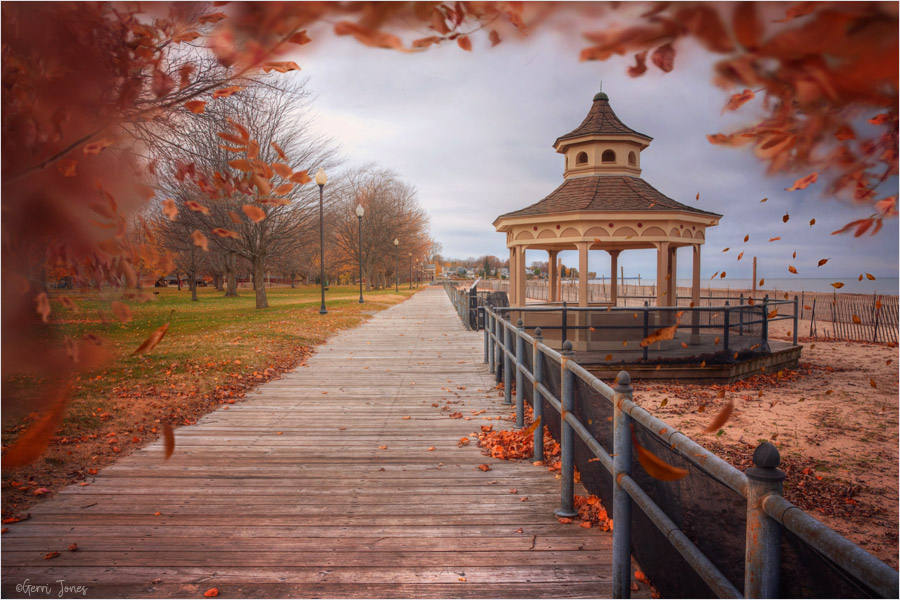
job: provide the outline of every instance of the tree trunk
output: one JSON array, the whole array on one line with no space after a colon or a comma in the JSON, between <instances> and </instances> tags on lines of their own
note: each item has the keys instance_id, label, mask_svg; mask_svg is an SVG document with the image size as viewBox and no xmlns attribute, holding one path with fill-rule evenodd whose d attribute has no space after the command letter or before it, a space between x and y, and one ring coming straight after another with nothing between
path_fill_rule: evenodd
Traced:
<instances>
[{"instance_id":1,"label":"tree trunk","mask_svg":"<svg viewBox=\"0 0 900 600\"><path fill-rule=\"evenodd\" d=\"M290 287L293 289L297 288L296 287L295 281L296 279L296 274L291 272L290 277Z\"/></svg>"},{"instance_id":2,"label":"tree trunk","mask_svg":"<svg viewBox=\"0 0 900 600\"><path fill-rule=\"evenodd\" d=\"M256 293L256 309L268 308L264 277L265 269L263 258L255 258L253 262L253 274L254 286Z\"/></svg>"},{"instance_id":3,"label":"tree trunk","mask_svg":"<svg viewBox=\"0 0 900 600\"><path fill-rule=\"evenodd\" d=\"M227 286L225 293L225 297L238 297L237 288L237 276L235 268L235 257L233 253L229 253L225 262L225 275Z\"/></svg>"},{"instance_id":4,"label":"tree trunk","mask_svg":"<svg viewBox=\"0 0 900 600\"><path fill-rule=\"evenodd\" d=\"M177 287L180 292L182 290L182 286L181 281L180 272L176 271Z\"/></svg>"},{"instance_id":5,"label":"tree trunk","mask_svg":"<svg viewBox=\"0 0 900 600\"><path fill-rule=\"evenodd\" d=\"M191 301L198 301L197 292L197 286L196 275L191 275L191 278L189 282L189 288L191 292Z\"/></svg>"},{"instance_id":6,"label":"tree trunk","mask_svg":"<svg viewBox=\"0 0 900 600\"><path fill-rule=\"evenodd\" d=\"M222 274L216 274L213 276L214 284L216 291L224 291L223 276Z\"/></svg>"}]
</instances>

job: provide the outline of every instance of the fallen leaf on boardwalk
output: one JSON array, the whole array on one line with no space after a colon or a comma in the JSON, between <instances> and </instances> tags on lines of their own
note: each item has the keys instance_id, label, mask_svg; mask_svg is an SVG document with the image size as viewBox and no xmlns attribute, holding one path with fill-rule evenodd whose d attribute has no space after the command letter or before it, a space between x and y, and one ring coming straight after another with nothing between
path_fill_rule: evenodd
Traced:
<instances>
[{"instance_id":1,"label":"fallen leaf on boardwalk","mask_svg":"<svg viewBox=\"0 0 900 600\"><path fill-rule=\"evenodd\" d=\"M607 354L605 358L606 361L610 361L613 360L613 355L611 354Z\"/></svg>"},{"instance_id":2,"label":"fallen leaf on boardwalk","mask_svg":"<svg viewBox=\"0 0 900 600\"><path fill-rule=\"evenodd\" d=\"M511 494L517 494L517 489L515 488L513 488L509 490L510 495Z\"/></svg>"},{"instance_id":3,"label":"fallen leaf on boardwalk","mask_svg":"<svg viewBox=\"0 0 900 600\"><path fill-rule=\"evenodd\" d=\"M877 385L874 379L870 379L870 386L874 388L877 388Z\"/></svg>"},{"instance_id":4,"label":"fallen leaf on boardwalk","mask_svg":"<svg viewBox=\"0 0 900 600\"><path fill-rule=\"evenodd\" d=\"M436 447L432 446L428 448L427 451L435 451L436 449Z\"/></svg>"},{"instance_id":5,"label":"fallen leaf on boardwalk","mask_svg":"<svg viewBox=\"0 0 900 600\"><path fill-rule=\"evenodd\" d=\"M592 523L589 521L584 521L579 525L583 528L590 528L592 527Z\"/></svg>"},{"instance_id":6,"label":"fallen leaf on boardwalk","mask_svg":"<svg viewBox=\"0 0 900 600\"><path fill-rule=\"evenodd\" d=\"M665 481L673 481L678 480L689 474L687 470L670 465L640 445L634 433L634 427L632 424L632 441L637 453L638 461L647 473L654 478Z\"/></svg>"},{"instance_id":7,"label":"fallen leaf on boardwalk","mask_svg":"<svg viewBox=\"0 0 900 600\"><path fill-rule=\"evenodd\" d=\"M491 467L489 465L485 464L481 464L476 467L478 469L485 472L491 470Z\"/></svg>"},{"instance_id":8,"label":"fallen leaf on boardwalk","mask_svg":"<svg viewBox=\"0 0 900 600\"><path fill-rule=\"evenodd\" d=\"M154 348L164 337L169 327L170 323L167 322L152 333L131 355L135 355L148 352Z\"/></svg>"},{"instance_id":9,"label":"fallen leaf on boardwalk","mask_svg":"<svg viewBox=\"0 0 900 600\"><path fill-rule=\"evenodd\" d=\"M687 343L683 342L681 342L681 346L684 348L689 348L689 346ZM657 369L661 368L660 367L660 365L657 365Z\"/></svg>"},{"instance_id":10,"label":"fallen leaf on boardwalk","mask_svg":"<svg viewBox=\"0 0 900 600\"><path fill-rule=\"evenodd\" d=\"M458 442L458 446L463 447L461 446L466 446L470 444L470 439L467 437L462 437Z\"/></svg>"},{"instance_id":11,"label":"fallen leaf on boardwalk","mask_svg":"<svg viewBox=\"0 0 900 600\"><path fill-rule=\"evenodd\" d=\"M70 545L69 544L68 549L69 551L73 552L78 550L78 546L77 543L74 543Z\"/></svg>"},{"instance_id":12,"label":"fallen leaf on boardwalk","mask_svg":"<svg viewBox=\"0 0 900 600\"><path fill-rule=\"evenodd\" d=\"M208 598L217 597L219 594L219 590L216 588L211 588L204 592L204 597Z\"/></svg>"},{"instance_id":13,"label":"fallen leaf on boardwalk","mask_svg":"<svg viewBox=\"0 0 900 600\"><path fill-rule=\"evenodd\" d=\"M0 528L0 534L4 534L8 532L9 528L7 527L2 527L4 528Z\"/></svg>"},{"instance_id":14,"label":"fallen leaf on boardwalk","mask_svg":"<svg viewBox=\"0 0 900 600\"><path fill-rule=\"evenodd\" d=\"M54 551L46 554L45 553L44 559L46 560L55 558L61 555L60 554L59 552Z\"/></svg>"},{"instance_id":15,"label":"fallen leaf on boardwalk","mask_svg":"<svg viewBox=\"0 0 900 600\"><path fill-rule=\"evenodd\" d=\"M405 416L401 418L404 420L410 420L411 418L411 416Z\"/></svg>"},{"instance_id":16,"label":"fallen leaf on boardwalk","mask_svg":"<svg viewBox=\"0 0 900 600\"><path fill-rule=\"evenodd\" d=\"M569 524L573 522L573 518L563 517L558 517L558 521L562 524Z\"/></svg>"},{"instance_id":17,"label":"fallen leaf on boardwalk","mask_svg":"<svg viewBox=\"0 0 900 600\"><path fill-rule=\"evenodd\" d=\"M536 429L540 426L542 417L538 417L531 425L524 429L522 433L525 435L530 435L534 433Z\"/></svg>"},{"instance_id":18,"label":"fallen leaf on boardwalk","mask_svg":"<svg viewBox=\"0 0 900 600\"><path fill-rule=\"evenodd\" d=\"M162 423L162 427L164 439L164 459L168 460L174 452L175 446L175 440L174 433L169 422L164 420Z\"/></svg>"},{"instance_id":19,"label":"fallen leaf on boardwalk","mask_svg":"<svg viewBox=\"0 0 900 600\"><path fill-rule=\"evenodd\" d=\"M661 402L659 406L661 408L665 407L668 403L668 396L661 401Z\"/></svg>"},{"instance_id":20,"label":"fallen leaf on boardwalk","mask_svg":"<svg viewBox=\"0 0 900 600\"><path fill-rule=\"evenodd\" d=\"M515 533L521 534L524 533L523 528L520 527L515 530Z\"/></svg>"},{"instance_id":21,"label":"fallen leaf on boardwalk","mask_svg":"<svg viewBox=\"0 0 900 600\"><path fill-rule=\"evenodd\" d=\"M378 449L385 450L389 447L386 445L382 445L378 447Z\"/></svg>"},{"instance_id":22,"label":"fallen leaf on boardwalk","mask_svg":"<svg viewBox=\"0 0 900 600\"><path fill-rule=\"evenodd\" d=\"M458 580L462 582L466 582L468 580L464 577L458 577Z\"/></svg>"},{"instance_id":23,"label":"fallen leaf on boardwalk","mask_svg":"<svg viewBox=\"0 0 900 600\"><path fill-rule=\"evenodd\" d=\"M835 282L831 284L834 288L839 289L845 286L844 285L844 284L840 282Z\"/></svg>"},{"instance_id":24,"label":"fallen leaf on boardwalk","mask_svg":"<svg viewBox=\"0 0 900 600\"><path fill-rule=\"evenodd\" d=\"M710 424L706 427L705 432L708 433L713 433L719 430L729 419L733 411L734 407L733 400L729 400Z\"/></svg>"}]
</instances>

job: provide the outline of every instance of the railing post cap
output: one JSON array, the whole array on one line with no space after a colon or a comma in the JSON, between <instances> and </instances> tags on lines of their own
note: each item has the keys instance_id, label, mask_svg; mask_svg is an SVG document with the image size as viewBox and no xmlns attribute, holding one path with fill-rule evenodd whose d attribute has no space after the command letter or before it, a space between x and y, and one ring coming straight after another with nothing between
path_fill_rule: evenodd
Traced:
<instances>
[{"instance_id":1,"label":"railing post cap","mask_svg":"<svg viewBox=\"0 0 900 600\"><path fill-rule=\"evenodd\" d=\"M571 341L567 340L565 340L562 346L562 353L568 355L574 354L573 349L573 345Z\"/></svg>"},{"instance_id":2,"label":"railing post cap","mask_svg":"<svg viewBox=\"0 0 900 600\"><path fill-rule=\"evenodd\" d=\"M534 332L534 337L537 338L542 338L542 331L540 327L537 327Z\"/></svg>"},{"instance_id":3,"label":"railing post cap","mask_svg":"<svg viewBox=\"0 0 900 600\"><path fill-rule=\"evenodd\" d=\"M519 318L517 321L517 327L521 329L524 328L524 323L523 319Z\"/></svg>"},{"instance_id":4,"label":"railing post cap","mask_svg":"<svg viewBox=\"0 0 900 600\"><path fill-rule=\"evenodd\" d=\"M754 465L746 470L746 475L751 479L758 481L778 482L785 480L786 474L777 468L780 464L781 460L779 451L774 445L769 442L763 442L756 449L752 458Z\"/></svg>"},{"instance_id":5,"label":"railing post cap","mask_svg":"<svg viewBox=\"0 0 900 600\"><path fill-rule=\"evenodd\" d=\"M623 370L618 373L616 377L614 391L621 393L628 393L632 392L631 379L630 375L627 371Z\"/></svg>"}]
</instances>

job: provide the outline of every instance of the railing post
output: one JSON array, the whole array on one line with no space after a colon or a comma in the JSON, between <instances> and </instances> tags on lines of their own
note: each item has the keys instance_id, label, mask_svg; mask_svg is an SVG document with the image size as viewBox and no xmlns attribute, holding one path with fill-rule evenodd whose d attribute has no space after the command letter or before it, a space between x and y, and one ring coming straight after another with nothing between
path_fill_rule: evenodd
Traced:
<instances>
[{"instance_id":1,"label":"railing post","mask_svg":"<svg viewBox=\"0 0 900 600\"><path fill-rule=\"evenodd\" d=\"M769 297L767 293L764 297L762 305L762 316L761 339L760 349L765 352L769 352L768 337L768 305Z\"/></svg>"},{"instance_id":2,"label":"railing post","mask_svg":"<svg viewBox=\"0 0 900 600\"><path fill-rule=\"evenodd\" d=\"M516 428L524 428L524 374L522 370L524 363L524 358L525 348L523 335L524 333L524 322L521 317L517 322L517 328L515 333L516 341L516 358L515 362L516 374L515 378L516 384Z\"/></svg>"},{"instance_id":3,"label":"railing post","mask_svg":"<svg viewBox=\"0 0 900 600\"><path fill-rule=\"evenodd\" d=\"M798 306L798 298L795 294L793 302L793 345L797 346L798 342L798 329L799 325Z\"/></svg>"},{"instance_id":4,"label":"railing post","mask_svg":"<svg viewBox=\"0 0 900 600\"><path fill-rule=\"evenodd\" d=\"M764 442L756 448L753 457L754 466L745 471L749 483L747 501L745 567L744 596L748 598L779 598L781 525L763 512L763 502L768 495L782 495L785 473L778 469L780 462L780 456L776 447L770 443Z\"/></svg>"},{"instance_id":5,"label":"railing post","mask_svg":"<svg viewBox=\"0 0 900 600\"><path fill-rule=\"evenodd\" d=\"M729 352L729 346L730 324L730 311L729 302L730 301L726 300L724 310L723 344L723 350L727 355Z\"/></svg>"},{"instance_id":6,"label":"railing post","mask_svg":"<svg viewBox=\"0 0 900 600\"><path fill-rule=\"evenodd\" d=\"M630 549L631 527L631 498L620 485L621 476L631 476L632 454L631 429L631 417L624 409L623 401L634 399L630 376L626 371L620 371L616 378L614 402L614 451L613 468L614 474L613 509L613 598L629 598L631 586L631 553Z\"/></svg>"},{"instance_id":7,"label":"railing post","mask_svg":"<svg viewBox=\"0 0 900 600\"><path fill-rule=\"evenodd\" d=\"M561 343L567 342L567 304L564 300L562 303L561 336Z\"/></svg>"},{"instance_id":8,"label":"railing post","mask_svg":"<svg viewBox=\"0 0 900 600\"><path fill-rule=\"evenodd\" d=\"M646 339L649 335L649 320L648 301L644 301L643 320L643 339ZM642 352L643 359L646 360L648 359L649 345L644 345Z\"/></svg>"},{"instance_id":9,"label":"railing post","mask_svg":"<svg viewBox=\"0 0 900 600\"><path fill-rule=\"evenodd\" d=\"M574 410L574 373L567 368L567 362L574 357L573 347L571 341L565 340L562 347L561 370L561 406L560 443L561 465L560 471L561 481L561 503L555 514L561 517L575 517L578 513L574 509L574 432L571 425L566 421L566 415Z\"/></svg>"},{"instance_id":10,"label":"railing post","mask_svg":"<svg viewBox=\"0 0 900 600\"><path fill-rule=\"evenodd\" d=\"M495 320L495 313L492 311L486 311L485 320L485 334L488 336L489 344L488 348L489 352L489 357L488 361L489 367L489 373L495 373L495 341L493 335L495 335L495 328L494 324Z\"/></svg>"},{"instance_id":11,"label":"railing post","mask_svg":"<svg viewBox=\"0 0 900 600\"><path fill-rule=\"evenodd\" d=\"M512 404L511 393L511 388L515 377L510 375L512 367L512 365L509 353L513 347L512 340L511 326L509 323L511 317L508 311L504 316L506 323L503 324L504 331L503 370L504 394L504 404Z\"/></svg>"},{"instance_id":12,"label":"railing post","mask_svg":"<svg viewBox=\"0 0 900 600\"><path fill-rule=\"evenodd\" d=\"M503 314L498 314L494 320L495 334L495 357L496 361L495 376L495 382L499 384L502 380L503 352L504 337L502 337L502 323L504 316Z\"/></svg>"},{"instance_id":13,"label":"railing post","mask_svg":"<svg viewBox=\"0 0 900 600\"><path fill-rule=\"evenodd\" d=\"M740 294L739 313L739 323L740 321L739 330L739 335L743 337L744 314L743 309L744 301L744 297L743 293Z\"/></svg>"},{"instance_id":14,"label":"railing post","mask_svg":"<svg viewBox=\"0 0 900 600\"><path fill-rule=\"evenodd\" d=\"M536 328L534 334L534 342L532 358L532 370L534 378L533 399L533 415L534 421L538 423L534 431L533 454L534 461L543 461L543 451L544 425L542 417L543 411L543 406L542 395L538 388L538 384L543 384L543 356L537 345L543 342L541 328Z\"/></svg>"},{"instance_id":15,"label":"railing post","mask_svg":"<svg viewBox=\"0 0 900 600\"><path fill-rule=\"evenodd\" d=\"M481 315L481 320L484 325L483 330L484 334L483 347L483 363L488 363L489 359L489 330L487 326L487 311L485 305L477 308Z\"/></svg>"}]
</instances>

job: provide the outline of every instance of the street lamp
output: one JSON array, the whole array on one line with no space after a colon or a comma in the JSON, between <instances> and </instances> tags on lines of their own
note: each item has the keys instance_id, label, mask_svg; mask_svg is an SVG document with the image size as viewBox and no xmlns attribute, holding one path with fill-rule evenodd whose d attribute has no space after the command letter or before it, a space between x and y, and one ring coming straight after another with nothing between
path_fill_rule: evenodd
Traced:
<instances>
[{"instance_id":1,"label":"street lamp","mask_svg":"<svg viewBox=\"0 0 900 600\"><path fill-rule=\"evenodd\" d=\"M399 294L399 272L398 268L399 262L399 241L396 237L393 242L395 246L395 292Z\"/></svg>"},{"instance_id":2,"label":"street lamp","mask_svg":"<svg viewBox=\"0 0 900 600\"><path fill-rule=\"evenodd\" d=\"M363 303L363 277L362 254L362 221L364 214L364 208L360 203L356 208L356 214L358 218L359 228L359 282L360 290L359 303Z\"/></svg>"},{"instance_id":3,"label":"street lamp","mask_svg":"<svg viewBox=\"0 0 900 600\"><path fill-rule=\"evenodd\" d=\"M319 312L321 314L327 314L325 302L324 271L324 235L323 212L323 189L327 181L327 177L323 168L319 168L315 176L316 183L319 187L320 193L319 203L320 213L320 273L321 295L321 306Z\"/></svg>"}]
</instances>

